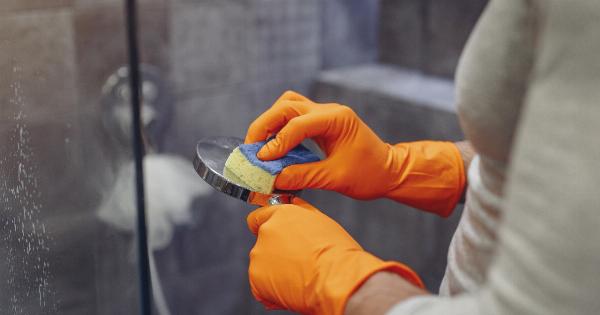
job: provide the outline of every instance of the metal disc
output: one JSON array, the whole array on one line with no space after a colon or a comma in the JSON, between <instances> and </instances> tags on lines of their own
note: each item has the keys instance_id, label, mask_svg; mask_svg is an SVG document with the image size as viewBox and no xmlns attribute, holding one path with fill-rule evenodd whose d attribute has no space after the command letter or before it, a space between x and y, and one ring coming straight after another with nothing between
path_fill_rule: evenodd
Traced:
<instances>
[{"instance_id":1,"label":"metal disc","mask_svg":"<svg viewBox=\"0 0 600 315\"><path fill-rule=\"evenodd\" d=\"M212 187L221 192L233 197L247 202L252 192L246 188L229 181L223 176L223 172L226 160L235 148L242 144L243 140L233 137L213 137L206 138L198 142L196 146L196 154L194 158L194 167L197 173Z\"/></svg>"}]
</instances>

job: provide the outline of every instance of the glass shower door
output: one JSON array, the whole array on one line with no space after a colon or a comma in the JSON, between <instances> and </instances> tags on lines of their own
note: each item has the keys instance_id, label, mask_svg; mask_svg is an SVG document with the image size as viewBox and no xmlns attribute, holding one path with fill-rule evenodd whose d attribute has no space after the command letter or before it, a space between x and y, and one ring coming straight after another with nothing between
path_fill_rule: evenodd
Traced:
<instances>
[{"instance_id":1,"label":"glass shower door","mask_svg":"<svg viewBox=\"0 0 600 315\"><path fill-rule=\"evenodd\" d=\"M118 78L118 69L127 63L123 6L121 1L51 0L7 0L0 3L0 314L136 314L138 310L138 280L136 266L134 181L129 129L131 117L115 97L115 93L127 94L127 90L111 84Z\"/></svg>"}]
</instances>

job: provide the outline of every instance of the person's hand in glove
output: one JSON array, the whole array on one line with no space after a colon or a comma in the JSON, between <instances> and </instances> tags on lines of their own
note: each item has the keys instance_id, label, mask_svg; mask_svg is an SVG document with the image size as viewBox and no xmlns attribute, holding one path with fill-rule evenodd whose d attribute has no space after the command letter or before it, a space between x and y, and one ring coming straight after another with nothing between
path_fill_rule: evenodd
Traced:
<instances>
[{"instance_id":1,"label":"person's hand in glove","mask_svg":"<svg viewBox=\"0 0 600 315\"><path fill-rule=\"evenodd\" d=\"M363 250L361 246L336 222L309 204L299 198L295 198L293 204L262 207L249 214L247 220L249 228L257 237L256 243L250 254L249 278L253 295L269 309L287 309L306 314L341 315L350 296L373 274L382 271L395 273L418 287L423 288L421 280L409 267L397 262L385 262Z\"/></svg>"},{"instance_id":2,"label":"person's hand in glove","mask_svg":"<svg viewBox=\"0 0 600 315\"><path fill-rule=\"evenodd\" d=\"M328 158L318 162L290 166L284 169L276 179L275 188L283 190L298 190L309 188L333 190L357 199L370 199L385 197L443 216L449 215L461 197L465 184L464 165L459 151L453 143L438 141L421 141L391 145L384 142L348 107L336 104L318 104L297 93L288 91L277 100L272 107L255 120L249 128L245 142L251 143L265 140L275 135L274 139L267 143L258 154L258 158L265 160L272 160L282 157L290 150L307 138L312 138L326 154Z\"/></svg>"}]
</instances>

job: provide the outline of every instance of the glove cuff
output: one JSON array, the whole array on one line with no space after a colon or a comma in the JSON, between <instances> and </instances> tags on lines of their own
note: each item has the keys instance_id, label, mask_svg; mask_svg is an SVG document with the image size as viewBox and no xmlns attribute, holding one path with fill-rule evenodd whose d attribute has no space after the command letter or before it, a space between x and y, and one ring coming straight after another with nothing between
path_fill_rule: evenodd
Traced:
<instances>
[{"instance_id":1,"label":"glove cuff","mask_svg":"<svg viewBox=\"0 0 600 315\"><path fill-rule=\"evenodd\" d=\"M466 182L464 164L460 152L454 143L438 141L419 141L417 142L401 143L392 147L397 160L402 160L401 169L395 170L398 175L386 197L419 209L437 214L443 217L449 216L461 198Z\"/></svg>"},{"instance_id":2,"label":"glove cuff","mask_svg":"<svg viewBox=\"0 0 600 315\"><path fill-rule=\"evenodd\" d=\"M323 291L324 295L321 298L315 314L322 314L343 315L347 303L350 297L373 275L378 272L385 271L394 273L415 285L424 289L424 284L418 275L412 269L405 265L398 262L391 261L385 262L378 258L366 252L358 253L354 252L352 257L345 259L346 263L342 262L336 267L337 271L327 282L327 284Z\"/></svg>"}]
</instances>

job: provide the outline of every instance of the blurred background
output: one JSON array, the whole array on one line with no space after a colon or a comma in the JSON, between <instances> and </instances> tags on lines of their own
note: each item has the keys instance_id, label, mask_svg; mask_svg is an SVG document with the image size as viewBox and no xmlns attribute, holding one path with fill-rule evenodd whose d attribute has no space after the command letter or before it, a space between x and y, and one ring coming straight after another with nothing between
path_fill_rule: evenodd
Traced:
<instances>
[{"instance_id":1,"label":"blurred background","mask_svg":"<svg viewBox=\"0 0 600 315\"><path fill-rule=\"evenodd\" d=\"M454 108L453 75L460 52L486 1L469 0L139 0L138 15L142 62L143 122L147 156L144 162L154 305L155 314L265 314L264 308L251 297L247 281L248 253L255 239L246 228L245 218L252 207L211 190L196 175L191 164L196 141L204 136L244 136L248 124L286 90L293 89L321 102L338 102L352 107L385 141L396 142L425 139L462 140ZM135 314L139 311L134 219L135 203L124 3L120 0L3 0L0 4L0 314ZM400 260L413 267L423 278L430 290L436 291L445 269L446 251L460 214L460 208L447 220L389 201L358 202L332 193L311 190L304 197L339 221L366 249L383 258Z\"/></svg>"}]
</instances>

